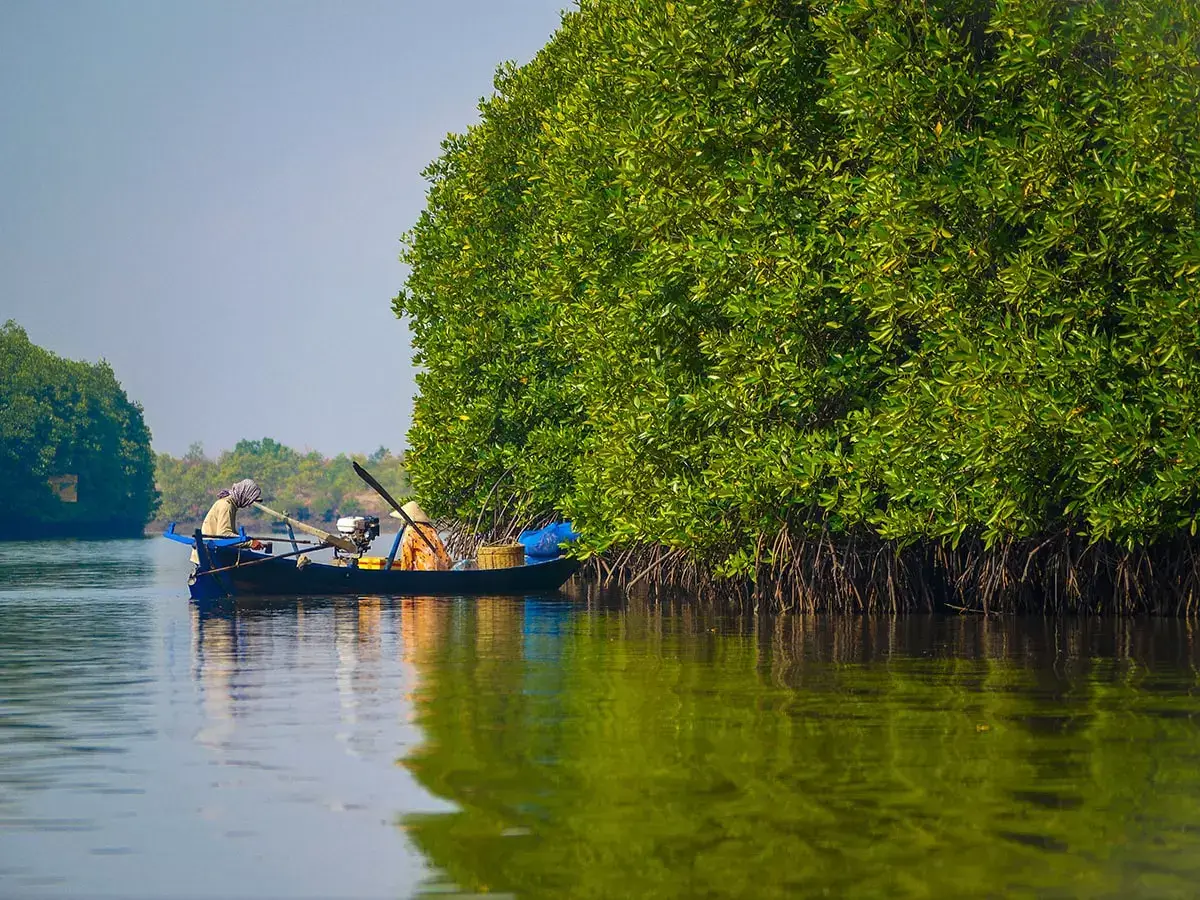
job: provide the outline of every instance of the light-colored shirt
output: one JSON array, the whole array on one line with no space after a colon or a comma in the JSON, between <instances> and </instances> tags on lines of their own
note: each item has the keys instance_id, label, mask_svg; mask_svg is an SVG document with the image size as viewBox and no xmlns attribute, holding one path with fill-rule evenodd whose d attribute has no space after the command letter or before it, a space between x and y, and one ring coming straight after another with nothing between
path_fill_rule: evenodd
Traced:
<instances>
[{"instance_id":1,"label":"light-colored shirt","mask_svg":"<svg viewBox=\"0 0 1200 900\"><path fill-rule=\"evenodd\" d=\"M452 561L435 528L429 524L419 524L415 527L409 524L405 529L394 567L407 570L445 570L451 567ZM432 550L420 534L427 536L436 550ZM416 533L416 528L420 528L421 534Z\"/></svg>"},{"instance_id":2,"label":"light-colored shirt","mask_svg":"<svg viewBox=\"0 0 1200 900\"><path fill-rule=\"evenodd\" d=\"M237 508L232 499L228 497L218 499L212 506L204 518L201 528L202 534L207 537L237 536L236 519ZM197 553L194 549L190 557L193 563L198 564L200 560Z\"/></svg>"}]
</instances>

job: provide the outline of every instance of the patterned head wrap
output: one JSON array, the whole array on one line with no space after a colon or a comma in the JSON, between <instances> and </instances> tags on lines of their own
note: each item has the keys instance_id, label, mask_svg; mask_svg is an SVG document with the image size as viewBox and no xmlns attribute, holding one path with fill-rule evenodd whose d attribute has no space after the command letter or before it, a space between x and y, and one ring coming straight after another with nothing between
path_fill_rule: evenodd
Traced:
<instances>
[{"instance_id":1,"label":"patterned head wrap","mask_svg":"<svg viewBox=\"0 0 1200 900\"><path fill-rule=\"evenodd\" d=\"M258 485L251 479L244 479L231 486L229 495L236 507L240 509L249 507L253 503L262 500L262 493Z\"/></svg>"},{"instance_id":2,"label":"patterned head wrap","mask_svg":"<svg viewBox=\"0 0 1200 900\"><path fill-rule=\"evenodd\" d=\"M230 491L227 489L223 489L218 492L217 498L220 499L230 496Z\"/></svg>"}]
</instances>

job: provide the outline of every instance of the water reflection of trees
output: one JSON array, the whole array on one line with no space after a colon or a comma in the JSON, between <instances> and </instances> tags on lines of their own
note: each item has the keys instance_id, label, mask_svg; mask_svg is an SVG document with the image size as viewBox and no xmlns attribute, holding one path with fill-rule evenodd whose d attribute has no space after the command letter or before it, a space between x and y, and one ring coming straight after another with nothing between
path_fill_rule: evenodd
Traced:
<instances>
[{"instance_id":1,"label":"water reflection of trees","mask_svg":"<svg viewBox=\"0 0 1200 900\"><path fill-rule=\"evenodd\" d=\"M704 609L636 603L615 611L525 600L443 606L408 646L421 683L414 699L427 741L403 762L429 790L458 804L456 814L406 817L405 829L458 889L511 891L520 896L789 896L826 889L836 896L978 896L1058 890L1077 896L1177 892L1200 877L1200 775L1196 763L1195 641L1187 623L940 618L726 617Z\"/></svg>"}]
</instances>

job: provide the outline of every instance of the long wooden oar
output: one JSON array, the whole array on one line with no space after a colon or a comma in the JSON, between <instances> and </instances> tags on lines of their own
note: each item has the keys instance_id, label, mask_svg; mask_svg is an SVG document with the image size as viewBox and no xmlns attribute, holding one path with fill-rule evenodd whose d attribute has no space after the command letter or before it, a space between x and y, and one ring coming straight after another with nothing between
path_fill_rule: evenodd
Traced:
<instances>
[{"instance_id":1,"label":"long wooden oar","mask_svg":"<svg viewBox=\"0 0 1200 900\"><path fill-rule=\"evenodd\" d=\"M438 550L427 535L418 527L416 522L406 513L398 502L380 485L378 481L357 462L352 460L352 464L356 474L370 486L398 512L403 518L425 542L436 559L438 555Z\"/></svg>"},{"instance_id":2,"label":"long wooden oar","mask_svg":"<svg viewBox=\"0 0 1200 900\"><path fill-rule=\"evenodd\" d=\"M247 536L247 541L256 540L266 543L293 543L286 534L282 535L277 534L270 536ZM317 541L298 540L294 542L299 545L314 545L325 542Z\"/></svg>"},{"instance_id":3,"label":"long wooden oar","mask_svg":"<svg viewBox=\"0 0 1200 900\"><path fill-rule=\"evenodd\" d=\"M342 536L326 532L318 528L306 524L290 517L285 514L272 509L256 501L253 506L265 513L288 523L296 529L311 535L321 538L323 542L349 553L359 553L358 549L354 543Z\"/></svg>"}]
</instances>

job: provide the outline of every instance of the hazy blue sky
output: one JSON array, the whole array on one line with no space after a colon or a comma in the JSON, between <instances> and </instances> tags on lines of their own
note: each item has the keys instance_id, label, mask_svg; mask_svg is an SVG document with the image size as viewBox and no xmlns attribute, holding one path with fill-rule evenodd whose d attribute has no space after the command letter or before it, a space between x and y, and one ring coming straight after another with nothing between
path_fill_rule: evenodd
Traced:
<instances>
[{"instance_id":1,"label":"hazy blue sky","mask_svg":"<svg viewBox=\"0 0 1200 900\"><path fill-rule=\"evenodd\" d=\"M491 92L494 69L504 60L528 61L558 26L563 0L394 0L390 2L153 2L149 0L0 0L0 321L14 317L37 343L69 358L109 359L130 397L143 403L156 448L178 454L198 440L210 454L246 437L270 436L294 446L331 453L403 447L414 389L407 331L389 308L406 275L398 260L399 240L423 208L425 184L419 173L438 153L441 138L477 120L477 99Z\"/></svg>"}]
</instances>

